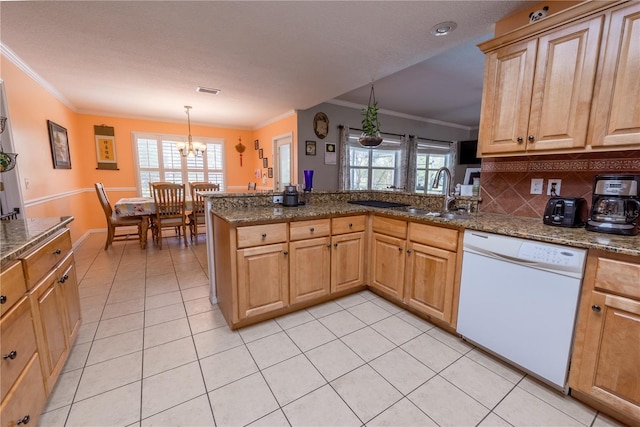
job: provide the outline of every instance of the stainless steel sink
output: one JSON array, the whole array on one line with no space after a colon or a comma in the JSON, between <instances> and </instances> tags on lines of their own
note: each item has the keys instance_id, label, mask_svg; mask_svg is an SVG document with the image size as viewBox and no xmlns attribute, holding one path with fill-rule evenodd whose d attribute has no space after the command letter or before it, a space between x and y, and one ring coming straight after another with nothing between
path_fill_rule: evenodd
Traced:
<instances>
[{"instance_id":1,"label":"stainless steel sink","mask_svg":"<svg viewBox=\"0 0 640 427\"><path fill-rule=\"evenodd\" d=\"M439 216L443 218L450 219L454 219L463 220L472 218L469 215L465 214L449 212L445 212L447 213L441 213Z\"/></svg>"}]
</instances>

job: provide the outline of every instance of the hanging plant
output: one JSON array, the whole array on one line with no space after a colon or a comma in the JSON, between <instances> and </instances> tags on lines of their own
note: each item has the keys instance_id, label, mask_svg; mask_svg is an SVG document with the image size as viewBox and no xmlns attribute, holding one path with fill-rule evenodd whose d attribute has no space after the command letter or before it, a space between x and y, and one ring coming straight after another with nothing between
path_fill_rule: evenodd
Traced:
<instances>
[{"instance_id":1,"label":"hanging plant","mask_svg":"<svg viewBox=\"0 0 640 427\"><path fill-rule=\"evenodd\" d=\"M362 111L363 118L361 123L362 129L362 134L359 140L360 144L367 147L374 147L380 145L382 141L382 137L380 135L380 124L378 118L378 112L379 108L375 97L374 88L372 84L368 106L364 109Z\"/></svg>"}]
</instances>

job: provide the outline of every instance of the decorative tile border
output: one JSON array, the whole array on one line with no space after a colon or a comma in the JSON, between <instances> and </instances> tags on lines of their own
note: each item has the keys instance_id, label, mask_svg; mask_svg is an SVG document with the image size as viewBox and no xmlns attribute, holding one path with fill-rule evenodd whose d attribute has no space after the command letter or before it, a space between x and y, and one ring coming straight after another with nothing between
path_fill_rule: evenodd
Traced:
<instances>
[{"instance_id":1,"label":"decorative tile border","mask_svg":"<svg viewBox=\"0 0 640 427\"><path fill-rule=\"evenodd\" d=\"M488 159L482 162L481 172L552 172L560 171L575 172L606 172L617 171L640 172L640 159L616 158L611 159L586 159L564 160L533 160L525 159L518 161L497 161Z\"/></svg>"},{"instance_id":2,"label":"decorative tile border","mask_svg":"<svg viewBox=\"0 0 640 427\"><path fill-rule=\"evenodd\" d=\"M531 161L529 164L529 171L535 172L558 171L585 171L589 170L589 160L553 160L551 161Z\"/></svg>"}]
</instances>

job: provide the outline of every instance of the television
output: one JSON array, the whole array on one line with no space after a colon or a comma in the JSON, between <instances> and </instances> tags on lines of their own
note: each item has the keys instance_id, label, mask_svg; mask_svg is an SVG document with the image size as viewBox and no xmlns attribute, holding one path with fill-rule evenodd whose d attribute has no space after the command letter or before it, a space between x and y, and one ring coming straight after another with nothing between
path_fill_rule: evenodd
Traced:
<instances>
[{"instance_id":1,"label":"television","mask_svg":"<svg viewBox=\"0 0 640 427\"><path fill-rule=\"evenodd\" d=\"M467 141L459 141L458 165L477 164L481 164L481 159L476 156L478 140L469 140Z\"/></svg>"}]
</instances>

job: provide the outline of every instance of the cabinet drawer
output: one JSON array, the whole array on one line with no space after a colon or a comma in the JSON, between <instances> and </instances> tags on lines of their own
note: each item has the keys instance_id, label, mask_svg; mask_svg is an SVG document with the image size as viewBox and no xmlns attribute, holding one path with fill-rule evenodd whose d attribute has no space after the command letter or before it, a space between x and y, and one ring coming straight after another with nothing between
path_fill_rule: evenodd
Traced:
<instances>
[{"instance_id":1,"label":"cabinet drawer","mask_svg":"<svg viewBox=\"0 0 640 427\"><path fill-rule=\"evenodd\" d=\"M409 239L412 241L430 246L439 248L455 252L457 251L458 241L458 230L450 229L431 225L415 223L409 223Z\"/></svg>"},{"instance_id":2,"label":"cabinet drawer","mask_svg":"<svg viewBox=\"0 0 640 427\"><path fill-rule=\"evenodd\" d=\"M47 242L42 245L22 258L23 268L29 290L55 265L66 256L72 247L69 230L65 229Z\"/></svg>"},{"instance_id":3,"label":"cabinet drawer","mask_svg":"<svg viewBox=\"0 0 640 427\"><path fill-rule=\"evenodd\" d=\"M332 234L335 235L348 233L353 232L357 232L364 231L366 226L366 217L363 215L358 215L356 216L350 216L334 218L332 220Z\"/></svg>"},{"instance_id":4,"label":"cabinet drawer","mask_svg":"<svg viewBox=\"0 0 640 427\"><path fill-rule=\"evenodd\" d=\"M330 219L325 219L290 222L290 240L292 241L320 237L325 237L330 235Z\"/></svg>"},{"instance_id":5,"label":"cabinet drawer","mask_svg":"<svg viewBox=\"0 0 640 427\"><path fill-rule=\"evenodd\" d=\"M36 344L30 311L30 305L28 300L24 295L22 300L0 320L0 331L1 353L3 357L0 361L1 371L1 387L0 391L2 400L3 399L30 359L36 350Z\"/></svg>"},{"instance_id":6,"label":"cabinet drawer","mask_svg":"<svg viewBox=\"0 0 640 427\"><path fill-rule=\"evenodd\" d=\"M23 420L24 424L36 426L46 402L46 398L38 354L33 355L26 368L16 382L15 386L11 389L6 399L1 402L0 411L2 415L2 422L1 427L12 427L16 425L18 420Z\"/></svg>"},{"instance_id":7,"label":"cabinet drawer","mask_svg":"<svg viewBox=\"0 0 640 427\"><path fill-rule=\"evenodd\" d=\"M286 223L278 223L274 224L270 224L251 226L237 227L237 247L240 248L277 243L286 242L287 240L287 227Z\"/></svg>"},{"instance_id":8,"label":"cabinet drawer","mask_svg":"<svg viewBox=\"0 0 640 427\"><path fill-rule=\"evenodd\" d=\"M2 267L2 272L0 275L0 315L4 315L25 293L27 289L21 262L19 261L13 261Z\"/></svg>"},{"instance_id":9,"label":"cabinet drawer","mask_svg":"<svg viewBox=\"0 0 640 427\"><path fill-rule=\"evenodd\" d=\"M407 222L405 221L378 216L374 216L372 228L373 228L373 232L379 233L403 239L406 239L407 233Z\"/></svg>"},{"instance_id":10,"label":"cabinet drawer","mask_svg":"<svg viewBox=\"0 0 640 427\"><path fill-rule=\"evenodd\" d=\"M640 264L629 262L625 260L614 259L602 257L596 258L595 279L595 288L615 293L621 295L640 300Z\"/></svg>"}]
</instances>

